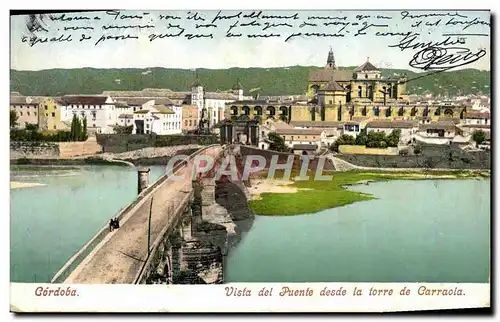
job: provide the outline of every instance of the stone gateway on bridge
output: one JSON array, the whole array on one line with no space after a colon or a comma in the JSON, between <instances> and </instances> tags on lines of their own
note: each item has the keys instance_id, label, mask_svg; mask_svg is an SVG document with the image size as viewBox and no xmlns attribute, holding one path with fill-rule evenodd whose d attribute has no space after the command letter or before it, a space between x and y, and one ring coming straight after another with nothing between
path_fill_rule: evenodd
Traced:
<instances>
[{"instance_id":1,"label":"stone gateway on bridge","mask_svg":"<svg viewBox=\"0 0 500 322\"><path fill-rule=\"evenodd\" d=\"M172 170L148 187L144 188L147 173L144 169L140 170L138 182L139 195L135 201L115 216L119 221L121 227L110 232L107 225L88 243L68 261L52 280L53 283L98 284L158 284L209 284L222 283L224 279L224 262L230 245L238 241L240 231L249 229L253 220L253 216L248 205L245 185L240 181L233 181L223 174L216 182L215 174L225 158L234 157L238 160L238 178L241 178L242 165L239 148L231 145L227 146L213 145L201 149L175 165ZM195 169L196 156L206 156L218 160L212 170L192 179L192 174ZM172 175L183 176L184 180L172 180Z\"/></svg>"}]
</instances>

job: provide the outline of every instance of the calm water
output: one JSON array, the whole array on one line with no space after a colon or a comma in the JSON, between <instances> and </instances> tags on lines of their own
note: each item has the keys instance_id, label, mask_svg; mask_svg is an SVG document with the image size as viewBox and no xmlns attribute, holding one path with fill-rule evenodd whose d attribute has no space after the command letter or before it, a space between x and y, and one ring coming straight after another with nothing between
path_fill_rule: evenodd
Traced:
<instances>
[{"instance_id":1,"label":"calm water","mask_svg":"<svg viewBox=\"0 0 500 322\"><path fill-rule=\"evenodd\" d=\"M252 228L229 254L226 276L228 282L442 282L487 282L489 274L490 222L490 180L454 181L395 181L355 187L354 190L374 194L379 199L328 210L312 215L285 217L257 217ZM39 172L37 177L11 177L13 181L40 182L47 186L11 190L11 282L45 282L50 280L63 264L123 207L133 201L137 192L137 173L135 168L97 166L74 171L74 176L57 176ZM165 172L164 167L151 167L151 182Z\"/></svg>"},{"instance_id":2,"label":"calm water","mask_svg":"<svg viewBox=\"0 0 500 322\"><path fill-rule=\"evenodd\" d=\"M137 169L132 167L94 166L75 170L69 175L60 172L50 173L46 171L36 174L30 173L25 177L25 173L12 173L11 181L20 181L42 183L47 186L27 188L11 189L11 248L10 278L12 282L48 282L64 263L120 210L134 200L137 194ZM151 167L150 182L159 178L165 171L165 167Z\"/></svg>"},{"instance_id":3,"label":"calm water","mask_svg":"<svg viewBox=\"0 0 500 322\"><path fill-rule=\"evenodd\" d=\"M227 282L488 282L490 257L490 180L453 181L396 181L359 186L352 189L374 195L380 199L356 203L345 207L326 210L312 215L285 217L257 217L252 228L228 256L226 276Z\"/></svg>"}]
</instances>

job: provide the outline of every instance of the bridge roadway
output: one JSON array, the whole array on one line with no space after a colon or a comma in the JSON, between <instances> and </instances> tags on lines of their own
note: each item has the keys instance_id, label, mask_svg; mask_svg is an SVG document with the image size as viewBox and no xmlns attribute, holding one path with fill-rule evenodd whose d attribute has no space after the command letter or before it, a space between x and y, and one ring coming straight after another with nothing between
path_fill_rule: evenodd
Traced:
<instances>
[{"instance_id":1,"label":"bridge roadway","mask_svg":"<svg viewBox=\"0 0 500 322\"><path fill-rule=\"evenodd\" d=\"M192 192L192 185L191 176L194 166L194 160L192 157L186 165L174 172L176 176L185 175L184 180L173 180L169 178L151 191L124 216L120 223L120 228L108 234L71 273L64 282L70 284L133 284L148 258L148 226L151 195L154 195L151 219L151 246L165 228L182 215ZM209 155L215 157L222 150L222 146L211 146L205 149L198 150L195 154Z\"/></svg>"}]
</instances>

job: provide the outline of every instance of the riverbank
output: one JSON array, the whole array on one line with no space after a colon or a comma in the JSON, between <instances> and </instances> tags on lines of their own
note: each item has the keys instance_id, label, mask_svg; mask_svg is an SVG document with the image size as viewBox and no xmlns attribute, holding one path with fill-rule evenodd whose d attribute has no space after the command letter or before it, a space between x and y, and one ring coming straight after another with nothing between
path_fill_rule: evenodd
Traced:
<instances>
[{"instance_id":1,"label":"riverbank","mask_svg":"<svg viewBox=\"0 0 500 322\"><path fill-rule=\"evenodd\" d=\"M118 166L128 166L122 163L105 160L101 158L97 157L87 157L85 158L61 159L30 159L26 158L16 159L11 159L10 162L11 166L72 166L95 165Z\"/></svg>"},{"instance_id":2,"label":"riverbank","mask_svg":"<svg viewBox=\"0 0 500 322\"><path fill-rule=\"evenodd\" d=\"M276 179L268 180L264 178L264 173L258 178L251 181L252 185L249 190L252 196L249 202L251 208L255 214L264 215L295 215L315 213L326 209L338 207L360 201L376 199L373 195L347 190L347 186L383 181L396 180L427 180L474 179L488 178L489 174L485 172L467 171L451 171L407 172L349 171L347 172L336 172L332 174L332 180L313 180L314 176L310 174L311 180L291 181ZM292 174L291 179L296 176Z\"/></svg>"},{"instance_id":3,"label":"riverbank","mask_svg":"<svg viewBox=\"0 0 500 322\"><path fill-rule=\"evenodd\" d=\"M45 186L45 184L37 183L23 182L19 182L11 181L10 184L10 189L28 188L32 187Z\"/></svg>"}]
</instances>

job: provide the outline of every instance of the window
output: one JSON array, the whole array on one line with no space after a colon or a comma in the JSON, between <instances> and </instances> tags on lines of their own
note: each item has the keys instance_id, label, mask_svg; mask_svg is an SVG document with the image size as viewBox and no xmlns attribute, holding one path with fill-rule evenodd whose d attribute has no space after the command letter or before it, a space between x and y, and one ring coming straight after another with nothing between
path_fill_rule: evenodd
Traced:
<instances>
[{"instance_id":1,"label":"window","mask_svg":"<svg viewBox=\"0 0 500 322\"><path fill-rule=\"evenodd\" d=\"M30 116L30 112L28 110L27 115L28 116Z\"/></svg>"},{"instance_id":2,"label":"window","mask_svg":"<svg viewBox=\"0 0 500 322\"><path fill-rule=\"evenodd\" d=\"M368 74L365 74L365 79L369 78L368 77Z\"/></svg>"},{"instance_id":3,"label":"window","mask_svg":"<svg viewBox=\"0 0 500 322\"><path fill-rule=\"evenodd\" d=\"M149 128L149 124L146 124L146 128Z\"/></svg>"},{"instance_id":4,"label":"window","mask_svg":"<svg viewBox=\"0 0 500 322\"><path fill-rule=\"evenodd\" d=\"M48 106L46 104L45 106L45 110L48 110Z\"/></svg>"},{"instance_id":5,"label":"window","mask_svg":"<svg viewBox=\"0 0 500 322\"><path fill-rule=\"evenodd\" d=\"M52 117L55 117L55 112L53 112L52 115Z\"/></svg>"},{"instance_id":6,"label":"window","mask_svg":"<svg viewBox=\"0 0 500 322\"><path fill-rule=\"evenodd\" d=\"M332 105L333 105L333 100L329 100L329 104Z\"/></svg>"},{"instance_id":7,"label":"window","mask_svg":"<svg viewBox=\"0 0 500 322\"><path fill-rule=\"evenodd\" d=\"M22 111L19 112L20 116L24 115L22 113Z\"/></svg>"},{"instance_id":8,"label":"window","mask_svg":"<svg viewBox=\"0 0 500 322\"><path fill-rule=\"evenodd\" d=\"M53 129L56 129L56 125L53 125Z\"/></svg>"},{"instance_id":9,"label":"window","mask_svg":"<svg viewBox=\"0 0 500 322\"><path fill-rule=\"evenodd\" d=\"M34 112L35 117L37 114L37 112Z\"/></svg>"},{"instance_id":10,"label":"window","mask_svg":"<svg viewBox=\"0 0 500 322\"><path fill-rule=\"evenodd\" d=\"M94 122L92 125L92 127L94 127L95 129L96 126Z\"/></svg>"}]
</instances>

